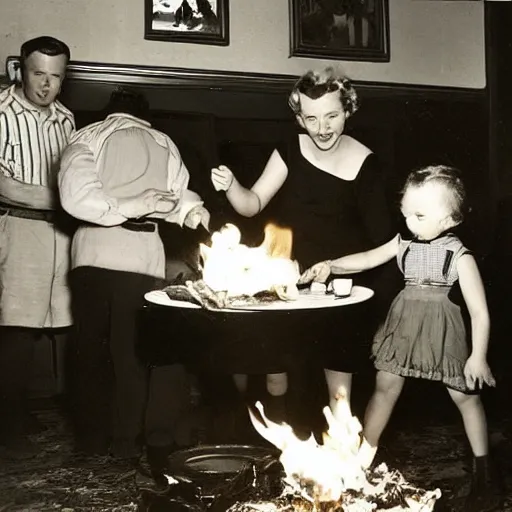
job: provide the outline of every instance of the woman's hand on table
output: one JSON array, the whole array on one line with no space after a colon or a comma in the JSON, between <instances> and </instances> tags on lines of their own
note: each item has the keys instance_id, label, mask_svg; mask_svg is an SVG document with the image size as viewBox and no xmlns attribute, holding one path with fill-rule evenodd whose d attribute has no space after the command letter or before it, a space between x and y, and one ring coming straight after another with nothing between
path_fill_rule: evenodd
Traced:
<instances>
[{"instance_id":1,"label":"woman's hand on table","mask_svg":"<svg viewBox=\"0 0 512 512\"><path fill-rule=\"evenodd\" d=\"M302 273L299 279L298 284L307 284L313 282L325 283L329 277L331 273L331 260L326 260L315 264Z\"/></svg>"},{"instance_id":2,"label":"woman's hand on table","mask_svg":"<svg viewBox=\"0 0 512 512\"><path fill-rule=\"evenodd\" d=\"M214 187L216 191L222 190L227 192L231 186L234 180L234 175L228 167L224 165L220 165L219 167L212 169L211 174L211 180Z\"/></svg>"}]
</instances>

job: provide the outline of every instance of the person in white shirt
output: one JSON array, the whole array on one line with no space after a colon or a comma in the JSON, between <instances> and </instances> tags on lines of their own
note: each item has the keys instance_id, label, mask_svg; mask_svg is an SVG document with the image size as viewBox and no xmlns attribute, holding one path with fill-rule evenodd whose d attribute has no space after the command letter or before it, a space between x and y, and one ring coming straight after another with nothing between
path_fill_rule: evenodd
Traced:
<instances>
[{"instance_id":1,"label":"person in white shirt","mask_svg":"<svg viewBox=\"0 0 512 512\"><path fill-rule=\"evenodd\" d=\"M58 344L62 344L65 334L62 329L71 325L70 296L67 281L69 262L69 235L64 216L60 210L56 184L61 154L75 128L73 114L57 100L70 56L70 50L65 43L49 36L41 36L23 43L20 54L21 84L15 84L0 93L0 419L0 443L19 451L30 448L26 435L31 429L26 391L30 376L36 340L43 335L49 336Z\"/></svg>"},{"instance_id":2,"label":"person in white shirt","mask_svg":"<svg viewBox=\"0 0 512 512\"><path fill-rule=\"evenodd\" d=\"M105 119L79 130L72 138L63 156L59 180L61 202L66 211L83 222L74 235L71 252L72 266L70 276L75 324L73 340L74 357L72 399L76 431L76 449L89 454L107 453L124 458L136 458L140 454L147 390L147 369L137 357L137 316L144 303L144 293L155 288L165 276L165 256L157 221L167 221L195 229L201 224L208 229L209 214L199 196L188 188L189 174L173 141L144 120L149 112L147 100L137 92L120 89L112 94Z\"/></svg>"}]
</instances>

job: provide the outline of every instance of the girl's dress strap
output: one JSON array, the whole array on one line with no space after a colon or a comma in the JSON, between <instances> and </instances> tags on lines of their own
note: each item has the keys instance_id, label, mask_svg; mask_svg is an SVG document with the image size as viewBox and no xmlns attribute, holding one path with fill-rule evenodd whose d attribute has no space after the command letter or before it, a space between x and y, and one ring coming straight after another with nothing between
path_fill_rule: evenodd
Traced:
<instances>
[{"instance_id":1,"label":"girl's dress strap","mask_svg":"<svg viewBox=\"0 0 512 512\"><path fill-rule=\"evenodd\" d=\"M405 265L405 260L412 240L403 240L402 235L398 233L398 240L399 248L397 256L397 263L399 268L402 273L404 273Z\"/></svg>"}]
</instances>

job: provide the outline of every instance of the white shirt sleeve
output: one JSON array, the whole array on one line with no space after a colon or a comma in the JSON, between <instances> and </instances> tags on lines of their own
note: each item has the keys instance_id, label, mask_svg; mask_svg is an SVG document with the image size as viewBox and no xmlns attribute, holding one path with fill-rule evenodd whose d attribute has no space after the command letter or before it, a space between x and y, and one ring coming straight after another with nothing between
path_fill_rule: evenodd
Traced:
<instances>
[{"instance_id":1,"label":"white shirt sleeve","mask_svg":"<svg viewBox=\"0 0 512 512\"><path fill-rule=\"evenodd\" d=\"M85 221L104 226L114 226L124 223L127 219L117 211L117 199L105 193L104 189L99 177L99 172L92 152L86 144L77 142L68 146L63 153L58 180L61 203L64 209L72 216Z\"/></svg>"},{"instance_id":2,"label":"white shirt sleeve","mask_svg":"<svg viewBox=\"0 0 512 512\"><path fill-rule=\"evenodd\" d=\"M178 149L171 139L168 140L169 152L168 177L168 189L181 196L177 209L164 219L168 222L175 223L182 226L187 215L194 207L204 205L201 197L196 193L188 189L190 175L182 159Z\"/></svg>"}]
</instances>

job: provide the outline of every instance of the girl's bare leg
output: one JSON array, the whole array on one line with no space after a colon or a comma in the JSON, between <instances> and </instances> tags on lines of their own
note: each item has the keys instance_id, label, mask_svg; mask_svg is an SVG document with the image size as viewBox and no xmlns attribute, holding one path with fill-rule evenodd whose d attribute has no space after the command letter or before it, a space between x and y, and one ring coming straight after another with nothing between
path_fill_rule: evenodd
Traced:
<instances>
[{"instance_id":1,"label":"girl's bare leg","mask_svg":"<svg viewBox=\"0 0 512 512\"><path fill-rule=\"evenodd\" d=\"M267 396L264 404L265 412L268 418L278 423L285 422L290 423L288 416L287 398L288 382L288 376L286 372L283 373L267 374L266 377Z\"/></svg>"},{"instance_id":2,"label":"girl's bare leg","mask_svg":"<svg viewBox=\"0 0 512 512\"><path fill-rule=\"evenodd\" d=\"M482 402L479 395L470 395L448 388L450 396L461 413L466 434L474 456L477 457L487 455L489 450L488 441L488 435L486 415Z\"/></svg>"},{"instance_id":3,"label":"girl's bare leg","mask_svg":"<svg viewBox=\"0 0 512 512\"><path fill-rule=\"evenodd\" d=\"M267 374L266 379L266 383L267 389L270 395L275 396L280 396L284 395L287 391L288 387L288 377L286 372L282 372L284 373Z\"/></svg>"},{"instance_id":4,"label":"girl's bare leg","mask_svg":"<svg viewBox=\"0 0 512 512\"><path fill-rule=\"evenodd\" d=\"M352 381L352 374L350 373L341 372L327 369L324 370L329 396L329 405L334 417L341 420L340 416L342 412L341 404L344 399L350 404L351 389Z\"/></svg>"},{"instance_id":5,"label":"girl's bare leg","mask_svg":"<svg viewBox=\"0 0 512 512\"><path fill-rule=\"evenodd\" d=\"M450 395L462 415L465 431L474 455L470 489L464 504L464 512L473 512L503 510L502 504L504 495L503 489L489 454L489 447L486 414L479 395L468 395L452 389L448 389Z\"/></svg>"},{"instance_id":6,"label":"girl's bare leg","mask_svg":"<svg viewBox=\"0 0 512 512\"><path fill-rule=\"evenodd\" d=\"M373 394L369 402L365 413L363 435L363 441L359 453L359 457L362 467L366 469L371 465L376 454L380 438L384 430L388 423L397 401L402 391L405 379L404 378L385 371L378 371L376 378L376 386Z\"/></svg>"}]
</instances>

